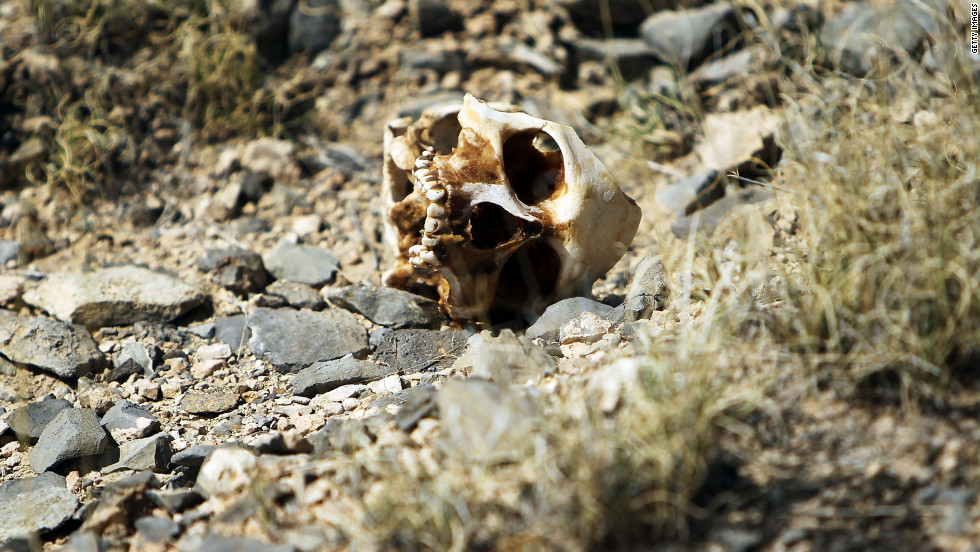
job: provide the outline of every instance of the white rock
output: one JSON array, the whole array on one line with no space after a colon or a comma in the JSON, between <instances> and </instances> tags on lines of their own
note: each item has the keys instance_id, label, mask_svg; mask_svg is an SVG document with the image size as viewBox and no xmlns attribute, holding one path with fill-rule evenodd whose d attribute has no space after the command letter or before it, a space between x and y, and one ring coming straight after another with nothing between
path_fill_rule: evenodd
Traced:
<instances>
[{"instance_id":1,"label":"white rock","mask_svg":"<svg viewBox=\"0 0 980 552\"><path fill-rule=\"evenodd\" d=\"M201 467L195 487L202 494L207 497L227 495L234 493L248 486L255 479L258 468L258 461L256 456L246 449L235 447L219 447L210 453Z\"/></svg>"}]
</instances>

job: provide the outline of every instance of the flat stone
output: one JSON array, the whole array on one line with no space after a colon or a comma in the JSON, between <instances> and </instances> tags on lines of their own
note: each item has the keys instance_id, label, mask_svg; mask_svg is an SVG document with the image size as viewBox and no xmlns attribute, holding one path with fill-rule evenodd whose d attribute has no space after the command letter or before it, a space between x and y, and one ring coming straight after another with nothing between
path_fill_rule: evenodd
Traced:
<instances>
[{"instance_id":1,"label":"flat stone","mask_svg":"<svg viewBox=\"0 0 980 552\"><path fill-rule=\"evenodd\" d=\"M487 381L475 380L447 380L436 394L440 423L440 445L446 452L463 460L491 463L516 460L527 453L533 442L531 438L536 411L532 402L515 388L511 388Z\"/></svg>"},{"instance_id":2,"label":"flat stone","mask_svg":"<svg viewBox=\"0 0 980 552\"><path fill-rule=\"evenodd\" d=\"M81 324L87 327L121 326L130 325L140 321L168 322L204 302L206 297L201 290L167 274L134 265L107 268L89 273L62 273L50 275L37 286L23 295L24 302L43 309L62 321Z\"/></svg>"},{"instance_id":3,"label":"flat stone","mask_svg":"<svg viewBox=\"0 0 980 552\"><path fill-rule=\"evenodd\" d=\"M669 298L668 276L662 261L657 256L647 255L638 264L624 302L625 306L624 317L626 322L650 318L653 311L666 309Z\"/></svg>"},{"instance_id":4,"label":"flat stone","mask_svg":"<svg viewBox=\"0 0 980 552\"><path fill-rule=\"evenodd\" d=\"M236 393L217 390L211 390L207 391L188 391L180 401L180 407L185 411L192 414L205 415L212 415L227 412L237 407L240 399L240 395Z\"/></svg>"},{"instance_id":5,"label":"flat stone","mask_svg":"<svg viewBox=\"0 0 980 552\"><path fill-rule=\"evenodd\" d=\"M203 345L194 352L198 359L203 360L224 360L229 359L232 355L232 348L227 343L214 343L216 344Z\"/></svg>"},{"instance_id":6,"label":"flat stone","mask_svg":"<svg viewBox=\"0 0 980 552\"><path fill-rule=\"evenodd\" d=\"M134 526L140 536L150 542L163 543L178 536L181 531L180 525L172 519L154 516L146 516L135 519Z\"/></svg>"},{"instance_id":7,"label":"flat stone","mask_svg":"<svg viewBox=\"0 0 980 552\"><path fill-rule=\"evenodd\" d=\"M368 338L366 330L350 312L337 309L318 311L257 308L248 316L247 325L251 332L249 346L255 355L269 362L277 370L284 373L295 372L316 362L336 359L349 355L359 356L368 350Z\"/></svg>"},{"instance_id":8,"label":"flat stone","mask_svg":"<svg viewBox=\"0 0 980 552\"><path fill-rule=\"evenodd\" d=\"M173 464L185 467L197 467L202 465L205 459L216 447L215 445L208 445L201 444L197 445L193 445L175 454L171 460Z\"/></svg>"},{"instance_id":9,"label":"flat stone","mask_svg":"<svg viewBox=\"0 0 980 552\"><path fill-rule=\"evenodd\" d=\"M66 408L59 413L44 429L34 447L29 454L29 461L33 470L37 473L44 472L62 462L100 454L104 451L110 439L102 427L95 411L86 409Z\"/></svg>"},{"instance_id":10,"label":"flat stone","mask_svg":"<svg viewBox=\"0 0 980 552\"><path fill-rule=\"evenodd\" d=\"M303 396L310 397L323 393L344 385L355 384L381 379L393 373L392 369L386 365L367 360L357 360L350 355L336 360L317 362L299 371L293 380L292 385L293 393Z\"/></svg>"},{"instance_id":11,"label":"flat stone","mask_svg":"<svg viewBox=\"0 0 980 552\"><path fill-rule=\"evenodd\" d=\"M8 481L0 484L0 517L3 521L0 525L0 546L11 539L58 528L73 515L78 505L78 499L67 489L65 477L52 473L42 473L36 476Z\"/></svg>"},{"instance_id":12,"label":"flat stone","mask_svg":"<svg viewBox=\"0 0 980 552\"><path fill-rule=\"evenodd\" d=\"M6 424L13 430L18 440L33 445L37 442L46 425L52 420L63 410L72 406L67 400L50 397L33 402L12 411L5 420Z\"/></svg>"},{"instance_id":13,"label":"flat stone","mask_svg":"<svg viewBox=\"0 0 980 552\"><path fill-rule=\"evenodd\" d=\"M382 336L375 354L375 359L389 366L393 373L408 374L424 371L438 371L450 367L455 360L465 349L468 333L462 330L450 330L402 329L392 331Z\"/></svg>"},{"instance_id":14,"label":"flat stone","mask_svg":"<svg viewBox=\"0 0 980 552\"><path fill-rule=\"evenodd\" d=\"M309 285L317 288L333 282L339 270L339 262L332 254L320 248L280 242L276 248L263 258L267 269L276 279L285 280Z\"/></svg>"},{"instance_id":15,"label":"flat stone","mask_svg":"<svg viewBox=\"0 0 980 552\"><path fill-rule=\"evenodd\" d=\"M492 380L504 384L538 381L543 376L554 372L556 362L544 349L534 344L524 335L516 335L512 330L504 329L495 338L489 330L469 337L465 352L458 358L452 367L467 372L472 377Z\"/></svg>"},{"instance_id":16,"label":"flat stone","mask_svg":"<svg viewBox=\"0 0 980 552\"><path fill-rule=\"evenodd\" d=\"M121 444L119 450L119 461L103 469L103 474L124 469L139 470L151 470L158 473L164 473L169 471L169 467L173 454L170 436L164 433L159 433L152 436L129 441Z\"/></svg>"},{"instance_id":17,"label":"flat stone","mask_svg":"<svg viewBox=\"0 0 980 552\"><path fill-rule=\"evenodd\" d=\"M292 307L299 309L321 310L326 304L322 295L309 285L293 282L279 280L268 286L265 291L268 294L280 296Z\"/></svg>"},{"instance_id":18,"label":"flat stone","mask_svg":"<svg viewBox=\"0 0 980 552\"><path fill-rule=\"evenodd\" d=\"M160 430L160 423L157 418L138 405L126 400L119 400L103 417L101 423L113 438L120 445L129 441L146 437Z\"/></svg>"},{"instance_id":19,"label":"flat stone","mask_svg":"<svg viewBox=\"0 0 980 552\"><path fill-rule=\"evenodd\" d=\"M349 384L347 385L343 385L319 395L316 399L331 402L341 402L347 399L359 396L370 389L367 386L362 384Z\"/></svg>"},{"instance_id":20,"label":"flat stone","mask_svg":"<svg viewBox=\"0 0 980 552\"><path fill-rule=\"evenodd\" d=\"M197 265L200 270L208 274L221 286L233 292L242 294L261 291L268 281L268 276L261 256L254 252L237 247L209 248L198 260Z\"/></svg>"},{"instance_id":21,"label":"flat stone","mask_svg":"<svg viewBox=\"0 0 980 552\"><path fill-rule=\"evenodd\" d=\"M23 318L5 310L0 310L0 353L11 361L30 365L53 374L61 378L70 379L85 375L104 366L107 361L87 330L81 327L42 317Z\"/></svg>"},{"instance_id":22,"label":"flat stone","mask_svg":"<svg viewBox=\"0 0 980 552\"><path fill-rule=\"evenodd\" d=\"M549 306L533 325L526 329L525 335L531 339L540 339L546 343L558 343L561 328L571 320L585 312L591 312L606 320L612 320L615 309L609 306L594 300L582 297L574 297L560 301Z\"/></svg>"},{"instance_id":23,"label":"flat stone","mask_svg":"<svg viewBox=\"0 0 980 552\"><path fill-rule=\"evenodd\" d=\"M446 318L440 311L437 303L429 299L401 290L362 284L324 290L324 294L330 302L340 307L362 315L378 325L395 328L437 328Z\"/></svg>"},{"instance_id":24,"label":"flat stone","mask_svg":"<svg viewBox=\"0 0 980 552\"><path fill-rule=\"evenodd\" d=\"M702 8L677 11L666 10L655 13L645 20L640 27L640 35L663 62L681 68L693 68L716 51L725 47L742 32L734 7L727 2L720 2Z\"/></svg>"}]
</instances>

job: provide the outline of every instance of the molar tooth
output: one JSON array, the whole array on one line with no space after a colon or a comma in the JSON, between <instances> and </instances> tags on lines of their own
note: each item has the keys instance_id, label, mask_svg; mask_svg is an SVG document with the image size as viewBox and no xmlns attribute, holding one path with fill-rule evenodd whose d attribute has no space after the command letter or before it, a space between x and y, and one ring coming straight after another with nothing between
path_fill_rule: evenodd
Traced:
<instances>
[{"instance_id":1,"label":"molar tooth","mask_svg":"<svg viewBox=\"0 0 980 552\"><path fill-rule=\"evenodd\" d=\"M426 218L424 225L424 231L429 234L433 234L440 233L444 227L443 221L439 219L435 218Z\"/></svg>"},{"instance_id":2,"label":"molar tooth","mask_svg":"<svg viewBox=\"0 0 980 552\"><path fill-rule=\"evenodd\" d=\"M420 256L423 261L428 264L432 266L441 266L441 263L436 255L434 251L428 250L424 250Z\"/></svg>"},{"instance_id":3,"label":"molar tooth","mask_svg":"<svg viewBox=\"0 0 980 552\"><path fill-rule=\"evenodd\" d=\"M429 201L441 203L445 200L446 193L445 189L441 187L437 187L433 186L425 192L426 197Z\"/></svg>"},{"instance_id":4,"label":"molar tooth","mask_svg":"<svg viewBox=\"0 0 980 552\"><path fill-rule=\"evenodd\" d=\"M427 211L427 218L434 218L438 219L443 218L446 214L446 209L442 206L438 204L433 203L428 206Z\"/></svg>"},{"instance_id":5,"label":"molar tooth","mask_svg":"<svg viewBox=\"0 0 980 552\"><path fill-rule=\"evenodd\" d=\"M440 240L435 237L423 235L421 239L421 244L426 247L433 247L439 244Z\"/></svg>"}]
</instances>

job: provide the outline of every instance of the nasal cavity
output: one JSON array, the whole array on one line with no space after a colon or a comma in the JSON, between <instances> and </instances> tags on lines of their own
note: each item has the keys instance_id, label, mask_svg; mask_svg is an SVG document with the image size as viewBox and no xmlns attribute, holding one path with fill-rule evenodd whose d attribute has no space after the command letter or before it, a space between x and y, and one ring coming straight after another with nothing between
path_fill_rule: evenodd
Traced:
<instances>
[{"instance_id":1,"label":"nasal cavity","mask_svg":"<svg viewBox=\"0 0 980 552\"><path fill-rule=\"evenodd\" d=\"M514 134L503 143L503 161L505 172L509 182L520 201L528 205L533 205L559 194L564 184L563 159L561 152L549 134L539 130L533 130Z\"/></svg>"},{"instance_id":2,"label":"nasal cavity","mask_svg":"<svg viewBox=\"0 0 980 552\"><path fill-rule=\"evenodd\" d=\"M539 236L543 231L543 226L541 222L535 220L529 221L516 217L497 204L486 202L475 204L471 212L467 229L472 244L479 249L493 249L508 242Z\"/></svg>"}]
</instances>

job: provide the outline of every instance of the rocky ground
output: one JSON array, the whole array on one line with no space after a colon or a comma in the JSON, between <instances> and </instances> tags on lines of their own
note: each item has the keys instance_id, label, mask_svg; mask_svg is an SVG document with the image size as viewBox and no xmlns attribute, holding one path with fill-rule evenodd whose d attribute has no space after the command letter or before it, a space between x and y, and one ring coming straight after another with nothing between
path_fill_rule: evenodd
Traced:
<instances>
[{"instance_id":1,"label":"rocky ground","mask_svg":"<svg viewBox=\"0 0 980 552\"><path fill-rule=\"evenodd\" d=\"M777 202L788 159L807 146L794 126L835 115L836 98L810 102L808 84L833 76L852 89L894 86L882 69L911 62L923 84L888 106L895 125L924 134L957 119L943 108L949 89L977 88L980 58L966 54L966 8L939 2L690 3L566 0L554 2L350 1L241 5L227 28L212 12L188 30L200 7L178 3L168 27L160 13L136 11L122 24L107 1L87 13L70 2L7 3L0 6L0 267L0 549L7 550L513 550L980 550L980 379L968 348L927 394L887 370L855 383L832 376L831 348L795 348L777 331L758 338L791 302L790 296L742 310L759 315L723 340L726 298L715 290L749 283L749 263L805 263L802 215ZM381 197L382 131L387 121L462 98L463 91L574 127L643 211L641 227L625 258L594 287L594 296L556 302L534 323L484 328L449 320L431 299L381 286L381 274L397 261L385 237L385 205ZM159 40L163 35L194 49L193 62ZM964 282L977 282L976 266L964 261ZM764 298L775 279L743 297ZM977 332L975 317L959 333Z\"/></svg>"}]
</instances>

